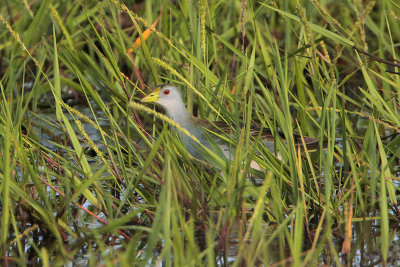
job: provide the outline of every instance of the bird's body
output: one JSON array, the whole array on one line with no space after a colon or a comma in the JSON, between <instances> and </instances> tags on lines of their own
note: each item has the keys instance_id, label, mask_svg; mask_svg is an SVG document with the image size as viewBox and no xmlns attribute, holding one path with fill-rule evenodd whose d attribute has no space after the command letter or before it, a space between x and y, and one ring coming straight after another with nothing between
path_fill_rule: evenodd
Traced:
<instances>
[{"instance_id":1,"label":"bird's body","mask_svg":"<svg viewBox=\"0 0 400 267\"><path fill-rule=\"evenodd\" d=\"M203 146L215 152L215 147L212 143L214 142L220 149L226 158L231 159L234 154L234 149L220 139L211 142L207 129L212 132L221 133L228 133L232 130L225 122L215 122L211 124L207 121L196 118L189 114L182 100L181 94L178 88L174 85L166 84L158 87L151 93L143 98L141 102L153 102L162 106L165 110L168 117L188 131L190 135L194 136ZM257 138L260 134L266 148L272 152L275 150L274 137L271 130L256 125L252 125L250 134ZM181 130L177 129L176 130L189 153L194 157L201 160L204 160L201 146L194 140L185 134ZM295 144L299 147L301 151L308 150L314 150L319 148L319 143L318 139L307 137L295 136L294 137ZM285 139L284 138L283 134L279 133L278 132L279 138ZM302 146L304 140L306 147Z\"/></svg>"}]
</instances>

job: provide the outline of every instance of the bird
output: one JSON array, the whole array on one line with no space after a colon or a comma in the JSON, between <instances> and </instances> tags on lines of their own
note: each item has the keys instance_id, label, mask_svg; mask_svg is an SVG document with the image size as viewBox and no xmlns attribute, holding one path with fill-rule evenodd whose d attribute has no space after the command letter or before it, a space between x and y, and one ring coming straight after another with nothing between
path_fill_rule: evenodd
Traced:
<instances>
[{"instance_id":1,"label":"bird","mask_svg":"<svg viewBox=\"0 0 400 267\"><path fill-rule=\"evenodd\" d=\"M222 121L211 122L194 117L188 112L182 99L181 91L174 84L163 84L158 86L149 94L142 98L141 103L154 103L160 105L165 111L167 116L179 126L174 128L190 155L199 160L208 162L204 156L204 150L208 149L221 155L220 151L227 159L231 159L234 155L234 149L232 149L232 145L228 144L223 140L217 137L222 135L209 136L209 133L221 132L225 133L231 131L231 127ZM273 132L269 128L264 128L257 124L252 124L250 131L251 136L256 137L261 136L263 142L266 148L271 152L275 152L275 140ZM320 149L320 143L318 139L306 136L294 135L295 146L302 151L313 151ZM278 138L284 139L283 133L276 131ZM303 145L303 140L305 145Z\"/></svg>"}]
</instances>

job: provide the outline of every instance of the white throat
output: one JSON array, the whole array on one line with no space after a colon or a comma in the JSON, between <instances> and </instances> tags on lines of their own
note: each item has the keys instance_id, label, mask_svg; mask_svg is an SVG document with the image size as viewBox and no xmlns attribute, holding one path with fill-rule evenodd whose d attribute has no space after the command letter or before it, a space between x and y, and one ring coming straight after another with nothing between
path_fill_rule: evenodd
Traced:
<instances>
[{"instance_id":1,"label":"white throat","mask_svg":"<svg viewBox=\"0 0 400 267\"><path fill-rule=\"evenodd\" d=\"M168 117L175 121L177 123L183 126L185 126L186 123L190 121L190 115L187 111L185 106L180 97L178 98L170 99L167 101L158 101L159 104L163 106L166 112Z\"/></svg>"}]
</instances>

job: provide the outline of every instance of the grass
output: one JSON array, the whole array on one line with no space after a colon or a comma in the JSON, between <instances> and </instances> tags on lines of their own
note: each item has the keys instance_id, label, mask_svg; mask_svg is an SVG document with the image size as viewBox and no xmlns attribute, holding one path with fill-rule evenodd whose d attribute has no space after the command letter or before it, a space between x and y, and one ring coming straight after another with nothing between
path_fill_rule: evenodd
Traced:
<instances>
[{"instance_id":1,"label":"grass","mask_svg":"<svg viewBox=\"0 0 400 267\"><path fill-rule=\"evenodd\" d=\"M9 1L0 7L0 139L1 265L32 265L59 266L69 264L105 265L226 266L283 266L375 264L398 265L394 243L398 238L397 230L400 214L398 207L400 131L399 100L400 82L398 54L400 41L399 16L400 6L392 0L365 3L358 1L292 1L260 3L252 0L227 2L221 1L145 1L141 2L97 1ZM223 137L237 150L234 159L227 161L212 151L204 152L210 166L191 158L172 129L173 123L158 109L140 104L139 100L159 83L174 83L181 88L189 111L197 116L211 121L224 119L231 127L231 133ZM279 129L290 142L285 143L276 137L276 149L282 156L281 160L263 146L259 138L250 137L250 126L254 121L271 128L275 136ZM318 138L327 144L327 149L298 153L291 138L294 133ZM259 172L250 167L255 160L263 169Z\"/></svg>"}]
</instances>

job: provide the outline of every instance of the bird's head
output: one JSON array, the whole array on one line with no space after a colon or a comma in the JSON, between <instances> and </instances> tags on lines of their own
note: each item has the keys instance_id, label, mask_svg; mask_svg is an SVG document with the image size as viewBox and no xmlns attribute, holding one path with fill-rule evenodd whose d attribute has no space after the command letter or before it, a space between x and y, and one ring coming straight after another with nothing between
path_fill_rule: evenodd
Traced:
<instances>
[{"instance_id":1,"label":"bird's head","mask_svg":"<svg viewBox=\"0 0 400 267\"><path fill-rule=\"evenodd\" d=\"M163 85L157 86L155 90L151 93L144 97L141 101L146 103L149 102L153 102L158 104L162 106L167 110L172 109L175 107L183 105L181 94L179 90L176 86L169 84L165 84Z\"/></svg>"}]
</instances>

